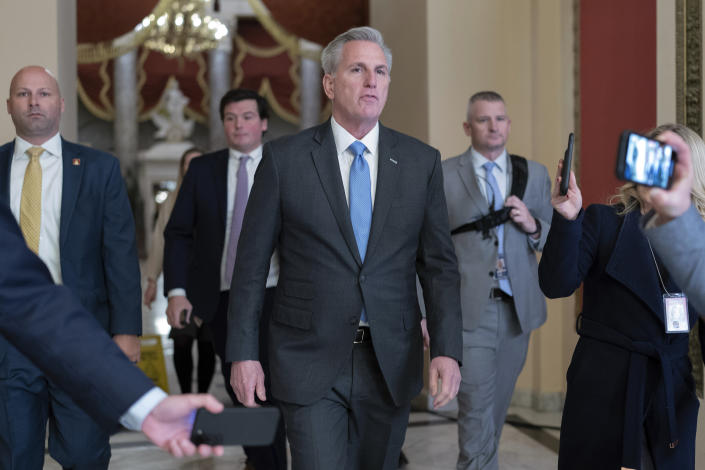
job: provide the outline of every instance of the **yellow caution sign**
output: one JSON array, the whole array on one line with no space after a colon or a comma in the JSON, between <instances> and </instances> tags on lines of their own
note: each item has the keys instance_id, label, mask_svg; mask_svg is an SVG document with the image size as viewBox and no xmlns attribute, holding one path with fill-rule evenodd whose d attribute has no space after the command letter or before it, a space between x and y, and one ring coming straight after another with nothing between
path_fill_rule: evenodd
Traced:
<instances>
[{"instance_id":1,"label":"yellow caution sign","mask_svg":"<svg viewBox=\"0 0 705 470\"><path fill-rule=\"evenodd\" d=\"M167 393L169 392L168 380L161 339L160 335L145 335L140 338L141 342L141 358L137 365L155 384Z\"/></svg>"}]
</instances>

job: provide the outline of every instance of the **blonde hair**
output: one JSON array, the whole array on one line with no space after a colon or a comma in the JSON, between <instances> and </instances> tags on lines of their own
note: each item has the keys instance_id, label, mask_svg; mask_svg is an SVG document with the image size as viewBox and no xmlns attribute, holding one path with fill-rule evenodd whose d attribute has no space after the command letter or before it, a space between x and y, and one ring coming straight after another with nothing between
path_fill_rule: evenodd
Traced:
<instances>
[{"instance_id":1,"label":"blonde hair","mask_svg":"<svg viewBox=\"0 0 705 470\"><path fill-rule=\"evenodd\" d=\"M673 132L681 137L688 146L691 152L692 160L692 164L694 175L693 186L691 190L691 199L701 216L705 219L705 143L699 135L689 128L680 124L674 124L671 123L658 126L646 134L649 138L655 138L667 131ZM636 188L636 184L629 182L618 188L616 194L610 197L609 204L623 207L617 213L623 215L627 213L640 208L642 203Z\"/></svg>"}]
</instances>

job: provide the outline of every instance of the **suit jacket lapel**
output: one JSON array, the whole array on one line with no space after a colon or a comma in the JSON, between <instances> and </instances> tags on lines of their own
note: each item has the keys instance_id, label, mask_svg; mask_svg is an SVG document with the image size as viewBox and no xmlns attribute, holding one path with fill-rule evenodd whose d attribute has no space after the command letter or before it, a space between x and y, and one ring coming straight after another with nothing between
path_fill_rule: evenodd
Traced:
<instances>
[{"instance_id":1,"label":"suit jacket lapel","mask_svg":"<svg viewBox=\"0 0 705 470\"><path fill-rule=\"evenodd\" d=\"M654 314L663 322L662 313L662 289L659 282L654 263L649 247L648 242L638 227L639 213L632 211L625 216L609 260L606 267L606 272L630 290L637 296L645 301Z\"/></svg>"},{"instance_id":2,"label":"suit jacket lapel","mask_svg":"<svg viewBox=\"0 0 705 470\"><path fill-rule=\"evenodd\" d=\"M85 167L88 163L81 158L81 148L62 139L62 155L63 173L62 194L60 224L60 247L64 244L68 235L68 230L70 226L71 218L75 208Z\"/></svg>"},{"instance_id":3,"label":"suit jacket lapel","mask_svg":"<svg viewBox=\"0 0 705 470\"><path fill-rule=\"evenodd\" d=\"M0 150L0 189L0 203L10 207L10 183L11 165L14 152L14 139L13 141L3 146Z\"/></svg>"},{"instance_id":4,"label":"suit jacket lapel","mask_svg":"<svg viewBox=\"0 0 705 470\"><path fill-rule=\"evenodd\" d=\"M477 212L483 214L487 214L489 211L489 204L480 189L477 182L477 177L472 160L472 156L469 148L460 158L458 172L461 179L470 197L470 199L476 208Z\"/></svg>"},{"instance_id":5,"label":"suit jacket lapel","mask_svg":"<svg viewBox=\"0 0 705 470\"><path fill-rule=\"evenodd\" d=\"M226 149L218 153L217 158L213 167L213 177L214 185L218 207L218 213L220 214L223 230L224 232L226 225L228 200L227 202L227 195L229 150Z\"/></svg>"},{"instance_id":6,"label":"suit jacket lapel","mask_svg":"<svg viewBox=\"0 0 705 470\"><path fill-rule=\"evenodd\" d=\"M340 172L340 168L337 157L337 151L329 120L318 127L313 139L319 144L312 152L312 158L322 186L345 241L359 266L362 265L350 218L349 209L345 195Z\"/></svg>"},{"instance_id":7,"label":"suit jacket lapel","mask_svg":"<svg viewBox=\"0 0 705 470\"><path fill-rule=\"evenodd\" d=\"M372 220L366 253L366 257L372 253L380 238L388 212L391 206L394 194L396 194L397 183L399 172L399 165L404 164L403 157L396 153L396 137L385 127L380 124L379 129L378 162L378 171L374 204Z\"/></svg>"}]
</instances>

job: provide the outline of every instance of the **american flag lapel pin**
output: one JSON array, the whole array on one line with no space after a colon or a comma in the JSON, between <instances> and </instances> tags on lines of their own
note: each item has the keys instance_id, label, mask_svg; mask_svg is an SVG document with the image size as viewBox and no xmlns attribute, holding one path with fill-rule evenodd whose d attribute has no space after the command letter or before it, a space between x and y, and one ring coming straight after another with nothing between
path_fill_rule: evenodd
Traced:
<instances>
[{"instance_id":1,"label":"american flag lapel pin","mask_svg":"<svg viewBox=\"0 0 705 470\"><path fill-rule=\"evenodd\" d=\"M80 166L81 162L80 158L73 158L72 161L72 165L75 166Z\"/></svg>"}]
</instances>

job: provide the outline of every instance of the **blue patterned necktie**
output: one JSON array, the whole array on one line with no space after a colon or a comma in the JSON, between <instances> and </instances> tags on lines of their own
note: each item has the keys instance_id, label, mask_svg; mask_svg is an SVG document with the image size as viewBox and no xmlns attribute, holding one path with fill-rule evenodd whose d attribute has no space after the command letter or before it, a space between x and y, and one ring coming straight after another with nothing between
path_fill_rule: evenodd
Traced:
<instances>
[{"instance_id":1,"label":"blue patterned necktie","mask_svg":"<svg viewBox=\"0 0 705 470\"><path fill-rule=\"evenodd\" d=\"M493 170L496 165L493 161L489 161L482 165L486 173L486 190L487 198L490 202L493 210L500 210L504 204L504 199L501 193L497 182L493 174ZM504 261L504 224L496 226L496 232L498 244L498 248L497 252L498 258ZM509 295L512 295L511 286L507 275L498 278L500 289Z\"/></svg>"},{"instance_id":2,"label":"blue patterned necktie","mask_svg":"<svg viewBox=\"0 0 705 470\"><path fill-rule=\"evenodd\" d=\"M369 165L364 158L364 153L366 149L365 145L359 141L355 141L348 147L355 156L350 169L349 186L349 201L351 221L361 260L364 261L365 257L371 224L372 214L371 185ZM367 316L363 306L361 318L361 322L367 322Z\"/></svg>"}]
</instances>

